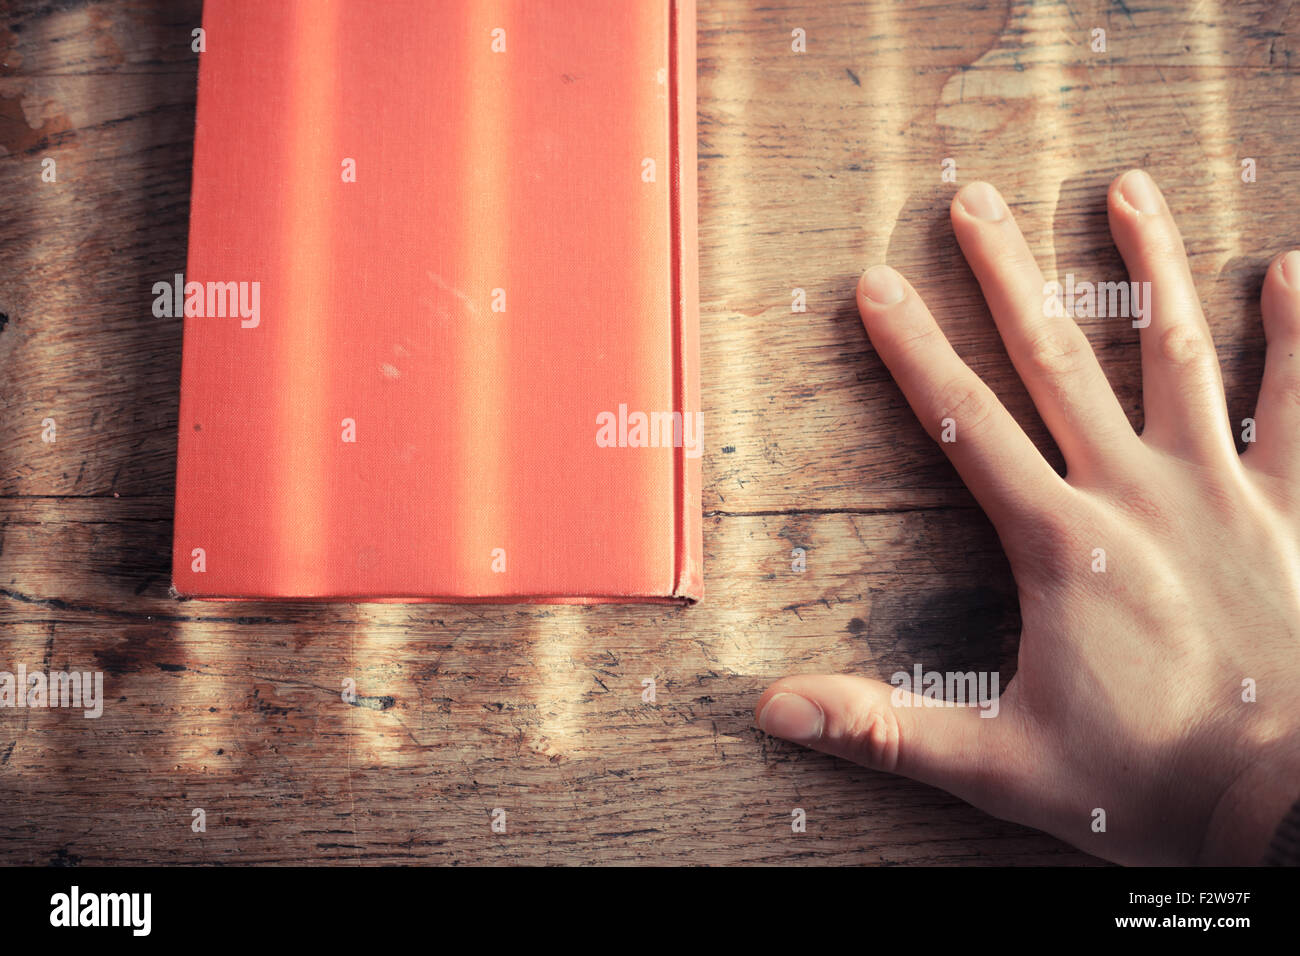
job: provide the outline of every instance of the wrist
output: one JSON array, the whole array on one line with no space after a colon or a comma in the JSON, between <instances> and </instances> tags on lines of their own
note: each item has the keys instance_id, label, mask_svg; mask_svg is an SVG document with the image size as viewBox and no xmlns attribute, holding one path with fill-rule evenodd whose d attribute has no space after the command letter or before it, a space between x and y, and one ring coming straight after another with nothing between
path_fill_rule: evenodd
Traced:
<instances>
[{"instance_id":1,"label":"wrist","mask_svg":"<svg viewBox=\"0 0 1300 956\"><path fill-rule=\"evenodd\" d=\"M1212 812L1195 862L1200 865L1241 866L1258 865L1264 861L1276 829L1300 798L1300 748L1293 734L1262 747L1257 755L1235 778L1224 791Z\"/></svg>"}]
</instances>

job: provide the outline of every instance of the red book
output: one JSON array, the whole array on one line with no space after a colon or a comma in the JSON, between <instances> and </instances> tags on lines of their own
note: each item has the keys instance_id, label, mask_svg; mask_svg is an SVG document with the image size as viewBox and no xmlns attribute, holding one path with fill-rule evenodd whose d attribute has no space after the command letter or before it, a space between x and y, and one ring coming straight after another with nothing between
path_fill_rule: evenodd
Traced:
<instances>
[{"instance_id":1,"label":"red book","mask_svg":"<svg viewBox=\"0 0 1300 956\"><path fill-rule=\"evenodd\" d=\"M208 0L203 13L188 270L155 285L155 315L185 315L173 576L176 592L187 597L435 601L694 601L701 593L694 0L440 0L276 0Z\"/></svg>"}]
</instances>

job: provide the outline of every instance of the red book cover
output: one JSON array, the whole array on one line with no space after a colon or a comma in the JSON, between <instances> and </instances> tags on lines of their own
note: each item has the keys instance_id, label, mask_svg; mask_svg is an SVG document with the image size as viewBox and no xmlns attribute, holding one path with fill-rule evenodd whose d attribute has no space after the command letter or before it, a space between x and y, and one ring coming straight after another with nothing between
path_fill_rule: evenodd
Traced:
<instances>
[{"instance_id":1,"label":"red book cover","mask_svg":"<svg viewBox=\"0 0 1300 956\"><path fill-rule=\"evenodd\" d=\"M154 313L184 317L173 571L174 589L184 597L434 601L694 601L701 595L694 0L384 0L208 0L204 9L187 274L155 285Z\"/></svg>"}]
</instances>

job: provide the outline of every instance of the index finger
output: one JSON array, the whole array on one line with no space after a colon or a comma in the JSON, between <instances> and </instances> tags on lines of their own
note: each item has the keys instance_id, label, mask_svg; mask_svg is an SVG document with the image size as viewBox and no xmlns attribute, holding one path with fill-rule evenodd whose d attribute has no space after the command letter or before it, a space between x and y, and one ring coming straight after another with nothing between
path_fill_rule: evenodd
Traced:
<instances>
[{"instance_id":1,"label":"index finger","mask_svg":"<svg viewBox=\"0 0 1300 956\"><path fill-rule=\"evenodd\" d=\"M928 434L939 442L962 478L998 529L1015 515L1039 511L1044 503L1068 488L989 387L958 356L916 291L895 271L884 265L870 268L858 283L857 303L868 336Z\"/></svg>"}]
</instances>

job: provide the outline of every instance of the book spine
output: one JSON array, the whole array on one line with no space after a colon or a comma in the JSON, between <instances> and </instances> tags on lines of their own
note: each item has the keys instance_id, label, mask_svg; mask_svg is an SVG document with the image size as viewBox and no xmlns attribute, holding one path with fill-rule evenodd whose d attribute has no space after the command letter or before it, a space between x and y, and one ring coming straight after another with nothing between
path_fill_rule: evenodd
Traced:
<instances>
[{"instance_id":1,"label":"book spine","mask_svg":"<svg viewBox=\"0 0 1300 956\"><path fill-rule=\"evenodd\" d=\"M683 422L700 419L700 369L696 112L696 0L670 0L669 23L669 74L672 79L670 133L673 160L671 225L674 319L674 387ZM687 454L686 442L676 450L677 506L675 596L692 603L702 598L702 434L697 430L694 455Z\"/></svg>"}]
</instances>

